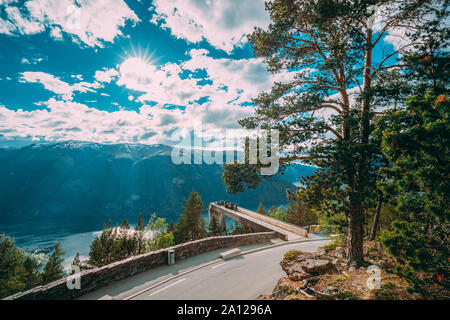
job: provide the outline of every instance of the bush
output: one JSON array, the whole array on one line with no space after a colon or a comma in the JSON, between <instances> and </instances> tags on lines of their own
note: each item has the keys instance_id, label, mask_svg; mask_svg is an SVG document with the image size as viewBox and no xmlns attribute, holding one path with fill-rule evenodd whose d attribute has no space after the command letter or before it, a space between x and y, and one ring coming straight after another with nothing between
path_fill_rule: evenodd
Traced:
<instances>
[{"instance_id":1,"label":"bush","mask_svg":"<svg viewBox=\"0 0 450 320\"><path fill-rule=\"evenodd\" d=\"M347 245L346 244L346 240L345 236L341 235L340 236L333 238L330 243L322 247L321 248L327 251L331 251L336 249L338 247L344 247L344 249Z\"/></svg>"},{"instance_id":2,"label":"bush","mask_svg":"<svg viewBox=\"0 0 450 320\"><path fill-rule=\"evenodd\" d=\"M302 252L297 250L291 250L287 252L284 255L284 259L289 260L293 260L297 259L300 254L302 254Z\"/></svg>"}]
</instances>

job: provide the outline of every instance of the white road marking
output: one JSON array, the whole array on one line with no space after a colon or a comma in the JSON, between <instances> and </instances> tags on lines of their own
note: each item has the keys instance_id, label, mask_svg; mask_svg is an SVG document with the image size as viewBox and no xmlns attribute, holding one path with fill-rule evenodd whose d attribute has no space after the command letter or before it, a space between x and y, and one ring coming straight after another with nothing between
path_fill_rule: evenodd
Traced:
<instances>
[{"instance_id":1,"label":"white road marking","mask_svg":"<svg viewBox=\"0 0 450 320\"><path fill-rule=\"evenodd\" d=\"M227 261L229 262L225 262L214 266L210 269L214 269L218 267L222 266L231 262L232 261Z\"/></svg>"},{"instance_id":2,"label":"white road marking","mask_svg":"<svg viewBox=\"0 0 450 320\"><path fill-rule=\"evenodd\" d=\"M186 280L186 278L184 278L180 280L169 285L154 292L149 295L150 296L152 296L164 290L169 288Z\"/></svg>"}]
</instances>

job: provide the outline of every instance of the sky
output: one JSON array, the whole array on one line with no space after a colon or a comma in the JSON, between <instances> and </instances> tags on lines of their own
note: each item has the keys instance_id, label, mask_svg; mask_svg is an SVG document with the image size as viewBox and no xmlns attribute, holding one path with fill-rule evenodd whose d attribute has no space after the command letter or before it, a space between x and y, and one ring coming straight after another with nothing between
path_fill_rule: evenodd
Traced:
<instances>
[{"instance_id":1,"label":"sky","mask_svg":"<svg viewBox=\"0 0 450 320\"><path fill-rule=\"evenodd\" d=\"M269 73L261 59L255 57L246 36L256 26L264 28L270 23L262 0L89 0L0 0L0 145L42 140L55 141L77 140L104 143L117 143L170 144L170 137L176 129L191 130L195 124L201 122L204 129L218 130L239 127L237 120L252 114L253 106L250 101L260 92L270 89L274 81L286 81L293 76L291 72Z\"/></svg>"}]
</instances>

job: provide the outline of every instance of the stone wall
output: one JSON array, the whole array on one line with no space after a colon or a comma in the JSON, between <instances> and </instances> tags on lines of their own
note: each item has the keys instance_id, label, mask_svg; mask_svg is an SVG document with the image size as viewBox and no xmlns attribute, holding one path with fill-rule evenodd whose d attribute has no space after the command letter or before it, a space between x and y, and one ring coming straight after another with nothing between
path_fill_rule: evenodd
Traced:
<instances>
[{"instance_id":1,"label":"stone wall","mask_svg":"<svg viewBox=\"0 0 450 320\"><path fill-rule=\"evenodd\" d=\"M114 282L141 272L147 271L157 266L167 264L168 250L175 250L175 261L192 256L218 249L270 242L268 241L276 236L273 232L258 233L230 236L226 236L212 237L181 244L165 249L160 250L147 253L116 262L103 267L88 270L81 272L81 289L68 290L67 285L67 278L62 279L43 286L36 287L25 292L18 293L7 298L4 300L66 300L76 298Z\"/></svg>"}]
</instances>

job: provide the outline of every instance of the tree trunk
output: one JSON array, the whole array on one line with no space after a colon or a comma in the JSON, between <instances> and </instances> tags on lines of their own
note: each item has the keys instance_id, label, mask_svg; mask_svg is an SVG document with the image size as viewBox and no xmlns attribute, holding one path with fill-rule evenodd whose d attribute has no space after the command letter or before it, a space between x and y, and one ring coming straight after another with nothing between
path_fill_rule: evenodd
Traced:
<instances>
[{"instance_id":1,"label":"tree trunk","mask_svg":"<svg viewBox=\"0 0 450 320\"><path fill-rule=\"evenodd\" d=\"M355 196L350 196L350 210L348 217L348 224L347 247L347 254L348 264L356 265L356 267L360 267L364 263L363 246L363 224L362 205L360 199L351 199L351 198Z\"/></svg>"},{"instance_id":2,"label":"tree trunk","mask_svg":"<svg viewBox=\"0 0 450 320\"><path fill-rule=\"evenodd\" d=\"M370 237L370 241L374 241L375 239L378 227L379 221L382 205L382 197L380 196L377 203L376 212L374 218L373 224Z\"/></svg>"},{"instance_id":3,"label":"tree trunk","mask_svg":"<svg viewBox=\"0 0 450 320\"><path fill-rule=\"evenodd\" d=\"M361 196L364 189L368 172L368 168L369 164L367 151L362 149L359 159L357 178L354 181L352 191L349 196L350 208L348 216L347 254L348 264L353 264L360 268L364 261L363 245L364 229L364 216ZM371 88L372 52L372 41L373 31L369 25L366 35L366 43L363 82L363 97L361 105L361 118L360 122L361 140L361 144L368 144L370 133L370 98L367 96ZM353 170L348 171L352 172Z\"/></svg>"},{"instance_id":4,"label":"tree trunk","mask_svg":"<svg viewBox=\"0 0 450 320\"><path fill-rule=\"evenodd\" d=\"M372 77L371 79L372 63L372 49L373 51L372 42L372 38L373 32L371 28L367 29L366 40L365 60L364 64L363 87L363 98L361 104L361 126L362 143L368 143L370 134L370 117L369 119L370 111L370 99L368 96L369 90L371 89Z\"/></svg>"}]
</instances>

